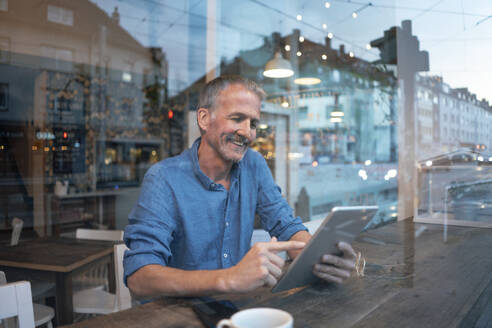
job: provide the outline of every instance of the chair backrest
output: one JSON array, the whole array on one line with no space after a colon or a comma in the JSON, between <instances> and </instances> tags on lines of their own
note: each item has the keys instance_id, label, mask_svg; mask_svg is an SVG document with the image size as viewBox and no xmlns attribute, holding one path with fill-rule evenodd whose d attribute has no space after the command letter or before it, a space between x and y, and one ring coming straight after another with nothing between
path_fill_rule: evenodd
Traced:
<instances>
[{"instance_id":1,"label":"chair backrest","mask_svg":"<svg viewBox=\"0 0 492 328\"><path fill-rule=\"evenodd\" d=\"M7 282L5 273L2 271L0 271L0 286L5 285Z\"/></svg>"},{"instance_id":2,"label":"chair backrest","mask_svg":"<svg viewBox=\"0 0 492 328\"><path fill-rule=\"evenodd\" d=\"M262 242L268 242L272 239L271 238L268 232L262 229L254 229L251 240L250 246L252 247L255 243Z\"/></svg>"},{"instance_id":3,"label":"chair backrest","mask_svg":"<svg viewBox=\"0 0 492 328\"><path fill-rule=\"evenodd\" d=\"M12 222L13 229L12 230L11 241L10 246L14 246L18 244L19 240L23 225L23 220L19 219L20 218L15 217Z\"/></svg>"},{"instance_id":4,"label":"chair backrest","mask_svg":"<svg viewBox=\"0 0 492 328\"><path fill-rule=\"evenodd\" d=\"M250 244L251 248L255 243L262 242L267 242L271 241L271 237L268 232L262 229L254 229L253 232ZM287 259L287 252L283 251L276 254L281 257L283 259Z\"/></svg>"},{"instance_id":5,"label":"chair backrest","mask_svg":"<svg viewBox=\"0 0 492 328\"><path fill-rule=\"evenodd\" d=\"M129 290L124 283L123 279L124 273L123 266L123 262L124 252L128 249L125 244L118 244L114 246L115 277L116 281L116 298L117 306L118 310L123 310L127 309L131 307L131 295Z\"/></svg>"},{"instance_id":6,"label":"chair backrest","mask_svg":"<svg viewBox=\"0 0 492 328\"><path fill-rule=\"evenodd\" d=\"M33 307L30 282L26 281L17 282L11 283L0 286L0 319L3 319L13 317L17 317L18 319L19 328L35 328Z\"/></svg>"},{"instance_id":7,"label":"chair backrest","mask_svg":"<svg viewBox=\"0 0 492 328\"><path fill-rule=\"evenodd\" d=\"M313 235L317 230L321 224L324 220L325 219L316 219L318 220L314 220L305 222L302 223L308 228L310 234Z\"/></svg>"},{"instance_id":8,"label":"chair backrest","mask_svg":"<svg viewBox=\"0 0 492 328\"><path fill-rule=\"evenodd\" d=\"M124 234L123 230L104 230L88 229L84 229L78 228L80 229L76 229L76 238L79 239L103 240L110 241L123 241L123 234Z\"/></svg>"}]
</instances>

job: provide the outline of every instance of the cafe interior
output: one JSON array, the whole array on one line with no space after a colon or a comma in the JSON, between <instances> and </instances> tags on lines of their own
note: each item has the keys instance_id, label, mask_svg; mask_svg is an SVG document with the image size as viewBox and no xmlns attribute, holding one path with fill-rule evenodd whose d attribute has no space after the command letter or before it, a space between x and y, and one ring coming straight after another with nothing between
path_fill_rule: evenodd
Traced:
<instances>
[{"instance_id":1,"label":"cafe interior","mask_svg":"<svg viewBox=\"0 0 492 328\"><path fill-rule=\"evenodd\" d=\"M275 294L268 287L242 294L213 295L215 300L231 302L240 310L261 307L280 309L292 315L294 327L492 327L492 91L492 4L486 0L469 1L347 0L185 0L0 0L0 327L209 327L193 309L203 299L160 297L144 303L134 298L123 282L124 231L131 210L137 201L143 177L150 167L189 148L200 135L196 120L197 103L204 85L218 76L237 75L256 81L268 94L261 106L261 120L251 147L263 156L285 199L313 235L334 207L377 205L378 211L351 244L364 258L365 267L342 285L319 282ZM251 245L271 238L256 220Z\"/></svg>"}]
</instances>

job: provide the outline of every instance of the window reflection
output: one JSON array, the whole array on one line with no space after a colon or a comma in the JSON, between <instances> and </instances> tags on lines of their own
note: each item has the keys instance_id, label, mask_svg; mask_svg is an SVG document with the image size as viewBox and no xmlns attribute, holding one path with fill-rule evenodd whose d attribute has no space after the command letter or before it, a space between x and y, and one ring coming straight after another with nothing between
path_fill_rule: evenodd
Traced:
<instances>
[{"instance_id":1,"label":"window reflection","mask_svg":"<svg viewBox=\"0 0 492 328\"><path fill-rule=\"evenodd\" d=\"M430 40L425 28L436 14L433 10L415 17L397 1L388 6L374 3L369 6L341 2L326 4L242 1L199 1L180 3L169 1L66 1L0 0L0 96L2 179L3 183L1 227L7 231L13 216L24 216L25 227L52 225L49 199L55 192L56 182L68 183L67 193L92 193L109 190L125 193L140 184L147 169L155 162L180 153L199 135L194 116L201 87L217 75L238 74L257 81L266 89L268 96L262 107L262 119L253 148L263 155L288 202L307 220L323 216L335 205L380 204L381 212L374 225L396 220L398 196L419 194L416 214L429 210L417 187L406 182L405 177L419 163L435 170L440 158L453 158L457 151L468 151L482 159L479 171L466 169L473 181L487 180L492 142L490 102L483 98L485 94L469 76L442 69L444 47ZM419 45L417 56L401 57L397 64L396 31L406 31L409 40ZM269 77L264 72L275 61L290 73L280 78ZM447 174L448 186L471 182L460 175ZM469 56L490 52L487 46L473 43ZM418 66L417 71L405 71L410 62ZM485 21L475 25L478 33L484 29ZM119 220L125 225L126 216L121 209ZM434 187L430 189L444 196L443 188ZM51 229L38 228L38 234L50 233ZM428 51L430 66L426 68L426 56L423 50ZM407 99L413 99L412 107L405 108ZM116 195L115 209L122 208ZM461 65L459 59L449 67Z\"/></svg>"}]
</instances>

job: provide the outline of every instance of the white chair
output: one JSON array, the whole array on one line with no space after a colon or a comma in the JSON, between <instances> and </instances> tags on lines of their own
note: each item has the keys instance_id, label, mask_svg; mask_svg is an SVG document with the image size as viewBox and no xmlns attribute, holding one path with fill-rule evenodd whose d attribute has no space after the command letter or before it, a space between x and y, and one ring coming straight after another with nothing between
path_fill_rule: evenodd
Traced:
<instances>
[{"instance_id":1,"label":"white chair","mask_svg":"<svg viewBox=\"0 0 492 328\"><path fill-rule=\"evenodd\" d=\"M21 328L31 328L35 327L32 299L30 283L26 281L17 282L11 283L0 286L0 321L6 322L8 320L1 320L13 317L17 317L18 327Z\"/></svg>"},{"instance_id":2,"label":"white chair","mask_svg":"<svg viewBox=\"0 0 492 328\"><path fill-rule=\"evenodd\" d=\"M32 306L34 310L34 322L36 327L46 324L46 327L52 328L52 322L51 322L54 317L55 313L53 308L48 306L36 303L33 303ZM4 272L0 270L0 286L3 286L7 284L6 276ZM7 328L11 327L8 324L4 323L3 328ZM29 284L30 292L31 294L31 287ZM31 302L32 304L32 297Z\"/></svg>"},{"instance_id":3,"label":"white chair","mask_svg":"<svg viewBox=\"0 0 492 328\"><path fill-rule=\"evenodd\" d=\"M262 229L254 229L251 240L251 242L250 246L252 247L255 243L262 242L268 242L272 239L271 238L268 232ZM287 259L287 252L283 251L276 254L281 257L283 260Z\"/></svg>"},{"instance_id":4,"label":"white chair","mask_svg":"<svg viewBox=\"0 0 492 328\"><path fill-rule=\"evenodd\" d=\"M73 287L74 291L92 288L107 289L108 285L108 279L107 264L102 266L99 266L89 271L76 276L73 279ZM79 239L99 240L110 241L123 241L123 230L107 230L85 229L78 228L80 229L76 229L76 238Z\"/></svg>"},{"instance_id":5,"label":"white chair","mask_svg":"<svg viewBox=\"0 0 492 328\"><path fill-rule=\"evenodd\" d=\"M323 221L325 219L318 219L316 220L309 221L307 222L303 222L303 223L308 229L310 234L313 235L317 230Z\"/></svg>"},{"instance_id":6,"label":"white chair","mask_svg":"<svg viewBox=\"0 0 492 328\"><path fill-rule=\"evenodd\" d=\"M19 240L23 225L23 220L20 219L16 217L12 220L12 225L13 227L11 237L11 241L10 246L14 246L18 245Z\"/></svg>"},{"instance_id":7,"label":"white chair","mask_svg":"<svg viewBox=\"0 0 492 328\"><path fill-rule=\"evenodd\" d=\"M78 313L107 314L127 309L131 307L131 297L129 289L124 285L123 278L123 257L124 253L127 248L125 244L119 244L114 246L114 254L116 286L116 294L113 294L98 288L93 288L76 292L73 297L73 304L74 312Z\"/></svg>"},{"instance_id":8,"label":"white chair","mask_svg":"<svg viewBox=\"0 0 492 328\"><path fill-rule=\"evenodd\" d=\"M123 230L105 230L87 229L78 228L76 231L76 239L89 239L94 240L117 241L123 241L123 234L124 234Z\"/></svg>"},{"instance_id":9,"label":"white chair","mask_svg":"<svg viewBox=\"0 0 492 328\"><path fill-rule=\"evenodd\" d=\"M268 232L262 229L254 229L251 240L251 245L252 247L255 243L262 242L267 242L271 240L271 238Z\"/></svg>"}]
</instances>

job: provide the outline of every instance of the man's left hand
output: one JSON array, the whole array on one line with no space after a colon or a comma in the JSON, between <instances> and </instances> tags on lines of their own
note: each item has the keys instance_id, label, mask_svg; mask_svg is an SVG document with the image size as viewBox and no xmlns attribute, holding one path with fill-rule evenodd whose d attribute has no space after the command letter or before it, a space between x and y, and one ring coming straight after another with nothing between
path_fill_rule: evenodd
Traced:
<instances>
[{"instance_id":1,"label":"man's left hand","mask_svg":"<svg viewBox=\"0 0 492 328\"><path fill-rule=\"evenodd\" d=\"M356 260L357 256L351 245L345 242L340 242L336 245L343 254L339 256L328 254L323 255L319 263L314 265L313 270L314 275L324 280L329 282L342 283L351 276L351 272L355 270Z\"/></svg>"}]
</instances>

